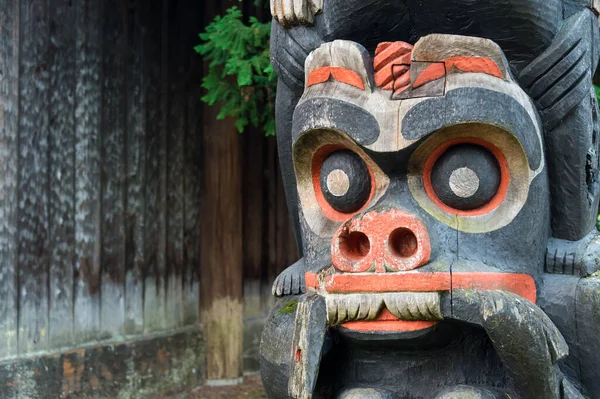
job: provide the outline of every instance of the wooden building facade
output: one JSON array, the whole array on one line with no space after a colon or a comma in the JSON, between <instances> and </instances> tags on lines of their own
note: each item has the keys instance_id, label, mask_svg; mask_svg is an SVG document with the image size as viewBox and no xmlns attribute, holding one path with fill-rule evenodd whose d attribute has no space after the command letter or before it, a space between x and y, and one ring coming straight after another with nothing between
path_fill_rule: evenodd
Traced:
<instances>
[{"instance_id":1,"label":"wooden building facade","mask_svg":"<svg viewBox=\"0 0 600 399\"><path fill-rule=\"evenodd\" d=\"M206 379L229 379L241 375L240 353L244 351L251 369L262 318L270 305L270 283L277 273L297 258L280 181L274 138L265 138L254 129L239 136L231 121L215 121L215 111L201 102L204 61L192 50L204 25L235 2L179 0L0 0L0 398L108 397L130 394L137 398L201 383ZM242 347L242 312L251 328ZM221 331L225 326L239 326L231 331ZM244 10L254 11L249 0Z\"/></svg>"}]
</instances>

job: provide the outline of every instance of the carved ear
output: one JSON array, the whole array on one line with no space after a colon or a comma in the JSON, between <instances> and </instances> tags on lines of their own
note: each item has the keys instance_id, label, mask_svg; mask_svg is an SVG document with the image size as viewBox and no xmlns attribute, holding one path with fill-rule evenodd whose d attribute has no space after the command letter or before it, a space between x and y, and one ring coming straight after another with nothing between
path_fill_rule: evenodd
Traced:
<instances>
[{"instance_id":1,"label":"carved ear","mask_svg":"<svg viewBox=\"0 0 600 399\"><path fill-rule=\"evenodd\" d=\"M340 40L324 44L312 52L307 58L305 64L305 84L306 88L318 85L325 85L329 83L336 82L352 86L358 89L371 91L374 86L372 79L373 75L370 56L365 48L355 42Z\"/></svg>"},{"instance_id":2,"label":"carved ear","mask_svg":"<svg viewBox=\"0 0 600 399\"><path fill-rule=\"evenodd\" d=\"M585 237L590 231L594 231L600 193L600 129L597 104L592 86L592 77L597 66L600 53L598 35L599 31L597 17L587 8L566 20L548 48L520 72L519 80L521 85L536 105L545 129L545 144L550 182L553 237L575 242ZM558 259L564 259L558 251Z\"/></svg>"}]
</instances>

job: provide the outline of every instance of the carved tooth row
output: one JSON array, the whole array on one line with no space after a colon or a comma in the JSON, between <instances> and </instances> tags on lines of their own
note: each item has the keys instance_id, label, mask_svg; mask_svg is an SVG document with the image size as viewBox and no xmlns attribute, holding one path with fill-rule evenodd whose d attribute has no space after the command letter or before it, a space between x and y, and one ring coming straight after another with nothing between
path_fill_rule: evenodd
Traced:
<instances>
[{"instance_id":1,"label":"carved tooth row","mask_svg":"<svg viewBox=\"0 0 600 399\"><path fill-rule=\"evenodd\" d=\"M330 326L341 324L345 322L363 320L372 320L376 318L384 306L395 316L402 320L439 320L443 319L440 304L440 294L436 292L414 293L416 292L402 292L404 293L365 294L332 294L326 296L326 302L328 322Z\"/></svg>"},{"instance_id":2,"label":"carved tooth row","mask_svg":"<svg viewBox=\"0 0 600 399\"><path fill-rule=\"evenodd\" d=\"M384 302L389 311L395 316L403 320L442 320L443 316L441 311L440 298L440 294L436 292L425 292L421 293L407 292L405 293L388 293L384 294Z\"/></svg>"},{"instance_id":3,"label":"carved tooth row","mask_svg":"<svg viewBox=\"0 0 600 399\"><path fill-rule=\"evenodd\" d=\"M341 295L328 295L326 298L326 303L329 325L337 325L348 321L361 320L372 320L377 317L383 306L383 299L380 295L364 294L345 294Z\"/></svg>"}]
</instances>

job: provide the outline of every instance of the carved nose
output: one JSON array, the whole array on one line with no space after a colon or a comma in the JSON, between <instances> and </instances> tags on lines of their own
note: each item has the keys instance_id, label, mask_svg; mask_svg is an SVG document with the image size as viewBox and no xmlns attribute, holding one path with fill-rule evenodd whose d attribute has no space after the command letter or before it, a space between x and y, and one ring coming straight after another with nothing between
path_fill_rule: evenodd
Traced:
<instances>
[{"instance_id":1,"label":"carved nose","mask_svg":"<svg viewBox=\"0 0 600 399\"><path fill-rule=\"evenodd\" d=\"M357 216L344 223L333 236L331 245L332 263L335 268L344 272L390 272L411 270L423 265L429 261L431 250L428 232L423 222L416 216L408 212L397 209L381 211L374 210Z\"/></svg>"}]
</instances>

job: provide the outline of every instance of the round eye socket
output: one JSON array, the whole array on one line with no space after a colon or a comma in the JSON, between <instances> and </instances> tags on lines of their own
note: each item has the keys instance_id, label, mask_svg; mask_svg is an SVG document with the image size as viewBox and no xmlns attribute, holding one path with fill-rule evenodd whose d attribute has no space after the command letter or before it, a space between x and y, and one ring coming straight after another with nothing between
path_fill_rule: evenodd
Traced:
<instances>
[{"instance_id":1,"label":"round eye socket","mask_svg":"<svg viewBox=\"0 0 600 399\"><path fill-rule=\"evenodd\" d=\"M501 169L497 158L486 148L476 144L465 143L455 145L447 149L435 162L431 170L430 182L436 196L442 203L451 208L462 211L471 211L482 207L489 203L498 193L502 177Z\"/></svg>"},{"instance_id":2,"label":"round eye socket","mask_svg":"<svg viewBox=\"0 0 600 399\"><path fill-rule=\"evenodd\" d=\"M323 162L320 169L320 186L323 196L329 205L335 210L342 213L352 213L361 209L367 202L370 196L372 184L371 175L367 166L363 159L351 150L337 150L328 155Z\"/></svg>"}]
</instances>

